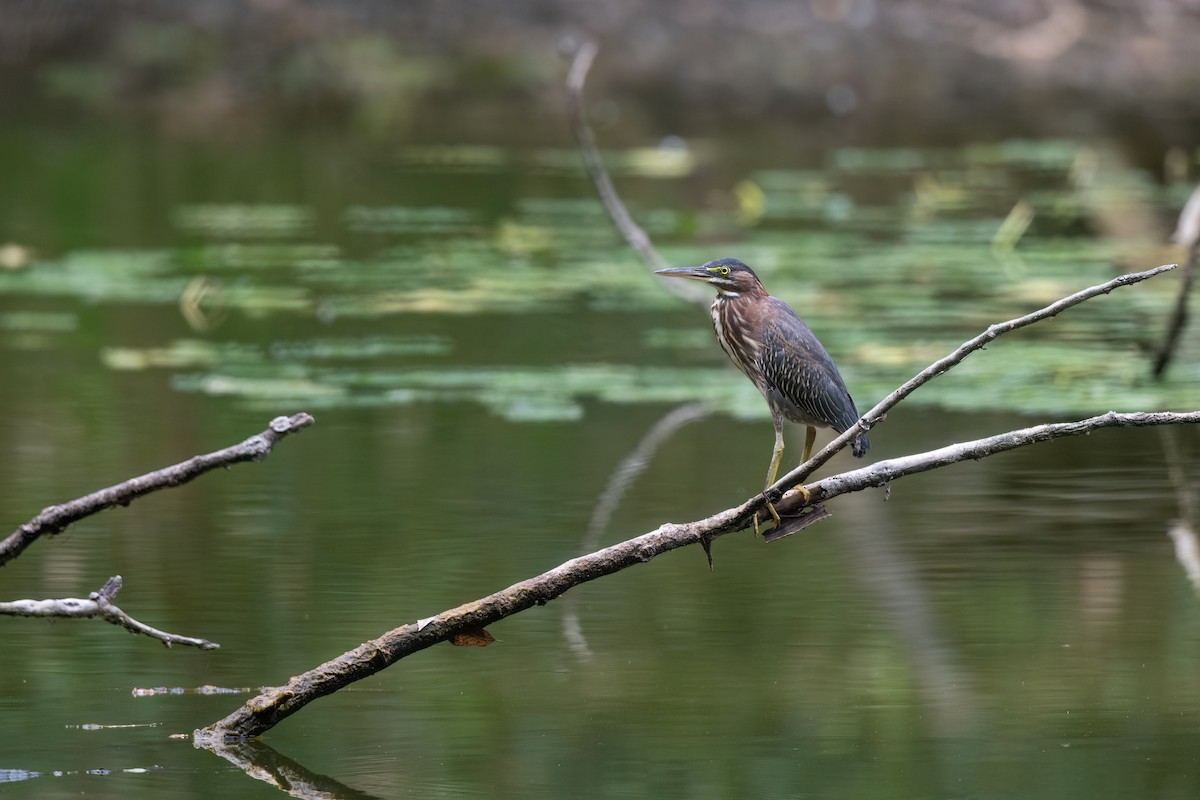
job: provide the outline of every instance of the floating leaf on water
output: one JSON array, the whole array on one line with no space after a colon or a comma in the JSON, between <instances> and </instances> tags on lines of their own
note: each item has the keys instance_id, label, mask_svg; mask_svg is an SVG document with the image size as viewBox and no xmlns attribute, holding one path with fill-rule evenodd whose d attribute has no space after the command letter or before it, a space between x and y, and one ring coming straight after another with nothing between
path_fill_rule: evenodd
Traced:
<instances>
[{"instance_id":1,"label":"floating leaf on water","mask_svg":"<svg viewBox=\"0 0 1200 800\"><path fill-rule=\"evenodd\" d=\"M370 359L384 357L418 355L424 356L449 354L452 350L452 344L448 339L431 335L419 336L395 337L372 336L360 338L326 339L316 339L304 341L276 341L268 347L272 358L282 361Z\"/></svg>"},{"instance_id":2,"label":"floating leaf on water","mask_svg":"<svg viewBox=\"0 0 1200 800\"><path fill-rule=\"evenodd\" d=\"M249 241L201 241L173 251L83 251L0 274L0 293L22 297L67 297L81 304L157 304L171 326L186 285L220 287L202 296L201 310L228 313L224 327L257 343L176 342L149 348L111 347L101 355L113 369L165 369L204 373L174 379L189 391L220 391L251 407L291 395L320 408L385 406L405 403L474 402L507 419L576 420L591 402L668 403L701 398L711 410L762 419L767 408L751 385L724 362L703 311L691 310L661 289L620 240L594 196L553 197L565 184L544 180L551 196L484 198L468 208L352 205L340 218L355 240L351 258L335 243L266 237L309 233L315 220L302 206L188 206L179 219L200 231ZM955 150L840 150L822 170L761 170L746 177L761 191L762 215L752 231L740 225L730 201L688 211L633 202L630 208L671 264L695 264L720 256L740 257L758 271L771 292L794 306L828 347L861 403L878 396L982 329L1111 276L1116 244L1090 232L1123 218L1123 201L1152 207L1159 223L1175 215L1187 194L1158 186L1134 169L1068 142L1007 142ZM1200 346L1186 343L1166 385L1143 384L1138 345L1152 339L1177 282L1168 277L1117 292L991 345L960 370L922 389L907 402L975 409L1016 407L1059 412L1135 406L1137 401L1192 405L1200 377ZM446 354L448 340L346 334L347 317L394 317L367 330L445 331L450 323L419 317L454 314L454 341L469 359L488 358L472 337L494 335L496 325L528 324L531 366L520 363L525 352L497 340L495 363L457 367L439 378L394 369L398 360ZM434 147L422 156L433 170L525 171L528 165L579 177L578 153L567 147L542 151ZM77 327L96 340L123 328L90 329L103 314L36 318L16 310L0 318L7 348L62 346L53 335ZM1006 215L1021 197L1035 213L1018 239L1019 268L994 259L991 245ZM597 315L595 332L575 341L559 336L539 314L599 310L618 316ZM564 366L584 353L619 360L627 340L632 364ZM289 314L287 333L259 321L274 314ZM616 151L608 156L620 171L637 162ZM677 310L678 318L651 318L628 312ZM504 335L525 342L523 329L512 327Z\"/></svg>"},{"instance_id":3,"label":"floating leaf on water","mask_svg":"<svg viewBox=\"0 0 1200 800\"><path fill-rule=\"evenodd\" d=\"M694 153L680 139L669 139L657 147L605 151L602 155L607 169L612 175L631 175L645 178L666 179L676 179L688 176L694 171L697 163ZM522 161L528 166L543 172L575 174L581 174L584 169L578 149L563 149L543 148L523 154Z\"/></svg>"},{"instance_id":4,"label":"floating leaf on water","mask_svg":"<svg viewBox=\"0 0 1200 800\"><path fill-rule=\"evenodd\" d=\"M679 178L689 176L695 168L695 160L691 151L685 146L661 146L652 148L632 148L621 153L617 161L617 169L631 175L655 178Z\"/></svg>"},{"instance_id":5,"label":"floating leaf on water","mask_svg":"<svg viewBox=\"0 0 1200 800\"><path fill-rule=\"evenodd\" d=\"M283 237L299 235L312 226L313 214L311 210L299 206L278 204L197 204L181 206L174 211L173 220L176 227L186 232L221 238L260 237Z\"/></svg>"},{"instance_id":6,"label":"floating leaf on water","mask_svg":"<svg viewBox=\"0 0 1200 800\"><path fill-rule=\"evenodd\" d=\"M437 145L433 146L411 146L404 149L399 156L402 164L440 168L444 170L471 171L486 169L494 169L509 164L511 160L509 152L499 147L476 145Z\"/></svg>"},{"instance_id":7,"label":"floating leaf on water","mask_svg":"<svg viewBox=\"0 0 1200 800\"><path fill-rule=\"evenodd\" d=\"M496 232L496 244L501 251L509 255L526 255L546 251L552 247L553 240L548 230L537 226L523 225L510 220L503 220L498 226Z\"/></svg>"},{"instance_id":8,"label":"floating leaf on water","mask_svg":"<svg viewBox=\"0 0 1200 800\"><path fill-rule=\"evenodd\" d=\"M1023 167L1041 170L1069 170L1081 151L1081 145L1077 141L1049 139L1042 140L1010 139L999 142L968 145L962 149L960 157L964 163L1014 167Z\"/></svg>"},{"instance_id":9,"label":"floating leaf on water","mask_svg":"<svg viewBox=\"0 0 1200 800\"><path fill-rule=\"evenodd\" d=\"M0 245L0 269L11 270L16 270L25 266L31 261L33 254L31 248L12 242Z\"/></svg>"},{"instance_id":10,"label":"floating leaf on water","mask_svg":"<svg viewBox=\"0 0 1200 800\"><path fill-rule=\"evenodd\" d=\"M237 363L262 363L261 349L256 346L233 343L222 343L193 339L175 340L166 347L137 348L121 347L102 348L100 356L102 363L111 369L124 370L139 370L151 368L188 368L207 367Z\"/></svg>"},{"instance_id":11,"label":"floating leaf on water","mask_svg":"<svg viewBox=\"0 0 1200 800\"><path fill-rule=\"evenodd\" d=\"M252 399L261 399L301 401L341 398L345 393L344 388L301 378L256 378L217 373L187 373L174 376L171 381L172 387L182 391L189 391L221 396L234 396Z\"/></svg>"},{"instance_id":12,"label":"floating leaf on water","mask_svg":"<svg viewBox=\"0 0 1200 800\"><path fill-rule=\"evenodd\" d=\"M857 172L872 171L883 172L892 171L911 172L930 167L935 156L934 151L911 148L881 148L877 149L848 147L843 147L833 151L829 161L832 169L845 172Z\"/></svg>"},{"instance_id":13,"label":"floating leaf on water","mask_svg":"<svg viewBox=\"0 0 1200 800\"><path fill-rule=\"evenodd\" d=\"M76 251L55 262L35 262L25 269L11 273L0 274L0 293L77 297L87 302L156 302L174 304L188 279L172 274L171 254L160 251Z\"/></svg>"},{"instance_id":14,"label":"floating leaf on water","mask_svg":"<svg viewBox=\"0 0 1200 800\"><path fill-rule=\"evenodd\" d=\"M76 314L67 312L31 311L14 311L0 314L0 330L23 332L54 333L64 333L78 330L79 320Z\"/></svg>"},{"instance_id":15,"label":"floating leaf on water","mask_svg":"<svg viewBox=\"0 0 1200 800\"><path fill-rule=\"evenodd\" d=\"M469 233L477 232L481 225L477 212L470 209L442 207L404 207L400 206L380 207L352 206L343 213L343 221L348 230L362 233L423 234Z\"/></svg>"},{"instance_id":16,"label":"floating leaf on water","mask_svg":"<svg viewBox=\"0 0 1200 800\"><path fill-rule=\"evenodd\" d=\"M196 247L180 249L178 257L179 263L190 271L197 272L258 270L274 269L286 270L297 269L326 269L341 264L340 250L336 245L298 242L222 242Z\"/></svg>"}]
</instances>

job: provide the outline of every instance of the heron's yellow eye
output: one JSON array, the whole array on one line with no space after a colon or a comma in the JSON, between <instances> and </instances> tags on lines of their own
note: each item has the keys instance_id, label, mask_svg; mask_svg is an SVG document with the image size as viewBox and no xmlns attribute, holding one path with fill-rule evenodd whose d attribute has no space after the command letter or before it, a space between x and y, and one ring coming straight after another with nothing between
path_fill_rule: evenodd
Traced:
<instances>
[{"instance_id":1,"label":"heron's yellow eye","mask_svg":"<svg viewBox=\"0 0 1200 800\"><path fill-rule=\"evenodd\" d=\"M730 268L727 266L708 267L708 271L711 273L723 276L727 276L730 272Z\"/></svg>"},{"instance_id":2,"label":"heron's yellow eye","mask_svg":"<svg viewBox=\"0 0 1200 800\"><path fill-rule=\"evenodd\" d=\"M719 271L722 276L727 276L731 271L728 266L722 266Z\"/></svg>"}]
</instances>

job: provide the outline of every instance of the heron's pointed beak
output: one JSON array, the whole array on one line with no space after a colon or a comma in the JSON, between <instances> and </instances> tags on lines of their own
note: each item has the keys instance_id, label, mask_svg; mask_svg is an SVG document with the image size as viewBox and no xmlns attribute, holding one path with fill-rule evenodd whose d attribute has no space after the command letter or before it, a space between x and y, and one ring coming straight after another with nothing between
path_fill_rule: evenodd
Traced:
<instances>
[{"instance_id":1,"label":"heron's pointed beak","mask_svg":"<svg viewBox=\"0 0 1200 800\"><path fill-rule=\"evenodd\" d=\"M694 267L685 267L671 268L656 270L655 274L667 277L692 279L707 282L711 277L711 273L703 266L696 266Z\"/></svg>"}]
</instances>

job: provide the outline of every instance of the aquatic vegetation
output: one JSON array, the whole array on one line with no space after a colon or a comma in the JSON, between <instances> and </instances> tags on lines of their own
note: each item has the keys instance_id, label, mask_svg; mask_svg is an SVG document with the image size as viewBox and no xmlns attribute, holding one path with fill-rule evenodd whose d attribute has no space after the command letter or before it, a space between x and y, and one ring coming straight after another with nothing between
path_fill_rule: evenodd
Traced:
<instances>
[{"instance_id":1,"label":"aquatic vegetation","mask_svg":"<svg viewBox=\"0 0 1200 800\"><path fill-rule=\"evenodd\" d=\"M99 356L113 370L170 370L175 390L227 396L257 407L287 400L313 407L372 406L435 402L474 402L509 420L577 420L589 403L673 403L699 399L717 412L760 417L767 409L714 355L706 317L663 293L618 239L596 198L522 193L500 213L482 204L378 205L355 201L332 217L292 204L194 204L175 209L171 219L185 240L175 248L141 251L82 251L30 263L0 275L0 295L72 299L94 305L178 308L199 335L147 344L105 341ZM646 195L633 195L633 211L672 263L687 264L734 254L752 265L772 292L795 306L832 351L863 406L981 329L1113 276L1121 243L1089 231L1114 225L1113 185L1137 185L1121 203L1166 203L1168 192L1116 168L1106 155L1058 140L1004 142L957 149L839 149L818 169L766 169L747 174L723 208L693 209L646 205ZM1169 383L1148 383L1143 348L1154 339L1173 284L1168 278L1098 300L988 349L908 401L965 410L1012 409L1051 413L1187 406L1200 378L1200 352L1186 347ZM504 180L516 166L539 174L578 175L577 154L568 150L512 151L492 146L405 147L397 169L449 176L469 172L474 180ZM687 148L665 147L611 154L614 172L669 183L691 174L700 158ZM3 330L49 336L75 334L80 324L70 311L0 314ZM320 332L329 325L354 325L355 334ZM560 329L564 314L573 315L569 333ZM1148 251L1139 267L1163 259Z\"/></svg>"}]
</instances>

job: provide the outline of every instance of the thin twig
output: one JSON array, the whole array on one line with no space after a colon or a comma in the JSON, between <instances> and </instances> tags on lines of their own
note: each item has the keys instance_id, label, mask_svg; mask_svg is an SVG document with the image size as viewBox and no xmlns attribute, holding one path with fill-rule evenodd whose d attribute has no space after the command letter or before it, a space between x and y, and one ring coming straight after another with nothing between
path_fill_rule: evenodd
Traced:
<instances>
[{"instance_id":1,"label":"thin twig","mask_svg":"<svg viewBox=\"0 0 1200 800\"><path fill-rule=\"evenodd\" d=\"M217 649L220 645L205 639L184 636L163 631L136 620L111 602L123 583L120 575L110 578L100 590L91 593L88 598L71 598L32 600L0 601L0 615L32 617L82 619L97 617L111 623L122 627L132 633L143 635L160 640L167 647L177 644L196 647L205 650Z\"/></svg>"},{"instance_id":2,"label":"thin twig","mask_svg":"<svg viewBox=\"0 0 1200 800\"><path fill-rule=\"evenodd\" d=\"M272 420L266 430L230 447L210 453L196 456L183 462L142 475L60 505L48 507L0 542L0 566L17 557L40 536L57 534L76 521L116 505L127 505L139 497L158 490L182 485L209 471L237 463L264 459L280 439L313 423L313 417L303 412L290 417L281 416Z\"/></svg>"}]
</instances>

